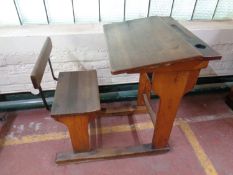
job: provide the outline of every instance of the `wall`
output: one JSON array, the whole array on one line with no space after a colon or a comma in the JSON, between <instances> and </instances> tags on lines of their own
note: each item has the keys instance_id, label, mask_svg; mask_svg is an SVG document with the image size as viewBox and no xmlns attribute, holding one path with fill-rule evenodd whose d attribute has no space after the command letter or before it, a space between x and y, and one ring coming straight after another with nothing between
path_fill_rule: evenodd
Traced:
<instances>
[{"instance_id":1,"label":"wall","mask_svg":"<svg viewBox=\"0 0 233 175\"><path fill-rule=\"evenodd\" d=\"M38 93L33 88L30 81L30 74L40 49L46 36L51 36L53 44L53 49L51 55L51 59L55 72L57 76L59 71L81 70L92 69L97 69L99 85L126 83L138 81L138 75L136 74L129 75L125 74L117 75L111 75L109 67L108 55L103 32L101 25L54 25L50 26L46 25L42 26L32 26L8 27L0 28L0 94L19 92L27 92ZM233 75L233 21L213 22L197 22L183 22L181 23L219 52L223 55L223 59L220 61L212 61L207 69L202 71L200 76ZM47 66L42 85L43 89L54 89L56 84L52 79L50 72Z\"/></svg>"}]
</instances>

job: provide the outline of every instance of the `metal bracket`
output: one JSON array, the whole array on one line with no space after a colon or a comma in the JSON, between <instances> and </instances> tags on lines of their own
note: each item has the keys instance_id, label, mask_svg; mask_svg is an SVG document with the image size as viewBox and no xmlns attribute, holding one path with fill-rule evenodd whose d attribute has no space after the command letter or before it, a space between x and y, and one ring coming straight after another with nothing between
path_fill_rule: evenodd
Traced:
<instances>
[{"instance_id":1,"label":"metal bracket","mask_svg":"<svg viewBox=\"0 0 233 175\"><path fill-rule=\"evenodd\" d=\"M50 111L50 108L46 100L45 96L41 87L40 85L39 88L40 95L45 106L48 111Z\"/></svg>"},{"instance_id":2,"label":"metal bracket","mask_svg":"<svg viewBox=\"0 0 233 175\"><path fill-rule=\"evenodd\" d=\"M48 111L50 110L50 108L47 102L43 91L41 87L40 85L39 88L38 87L40 95L45 106ZM52 76L55 81L59 80L57 79L59 78L55 77L52 65L50 58L48 60L50 69L51 71Z\"/></svg>"},{"instance_id":3,"label":"metal bracket","mask_svg":"<svg viewBox=\"0 0 233 175\"><path fill-rule=\"evenodd\" d=\"M59 78L55 77L54 72L52 66L52 64L50 58L48 60L51 72L52 76L55 81L59 80L57 79Z\"/></svg>"}]
</instances>

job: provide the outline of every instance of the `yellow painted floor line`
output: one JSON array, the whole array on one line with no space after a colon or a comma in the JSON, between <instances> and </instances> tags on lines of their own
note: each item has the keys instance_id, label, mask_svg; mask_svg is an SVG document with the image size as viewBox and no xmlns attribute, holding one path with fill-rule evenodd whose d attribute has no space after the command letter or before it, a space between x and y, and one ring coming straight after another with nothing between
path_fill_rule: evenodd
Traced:
<instances>
[{"instance_id":1,"label":"yellow painted floor line","mask_svg":"<svg viewBox=\"0 0 233 175\"><path fill-rule=\"evenodd\" d=\"M100 130L100 134L116 133L121 132L134 131L138 130L136 131L148 129L153 129L154 127L152 122L140 122L142 123L138 123L131 125L120 125L107 127L103 127L98 130ZM95 134L95 130L91 130L91 134Z\"/></svg>"},{"instance_id":2,"label":"yellow painted floor line","mask_svg":"<svg viewBox=\"0 0 233 175\"><path fill-rule=\"evenodd\" d=\"M196 137L189 124L185 121L181 119L179 122L179 125L182 130L187 138L193 149L201 165L204 169L206 174L209 175L218 175L218 174L215 168L210 160L204 150L199 143L197 138Z\"/></svg>"},{"instance_id":3,"label":"yellow painted floor line","mask_svg":"<svg viewBox=\"0 0 233 175\"><path fill-rule=\"evenodd\" d=\"M39 142L46 141L59 140L67 138L69 138L69 136L68 132L55 132L53 133L43 134L29 135L23 136L20 138L10 138L0 139L0 147L4 147L5 146L22 144ZM122 132L133 131L137 130L138 131L140 130L151 129L153 128L153 124L150 122L143 122L132 125L120 125L107 127L103 127L99 129L97 129L99 133L100 134L117 133ZM91 132L92 135L96 133L96 130L92 129Z\"/></svg>"},{"instance_id":4,"label":"yellow painted floor line","mask_svg":"<svg viewBox=\"0 0 233 175\"><path fill-rule=\"evenodd\" d=\"M22 144L39 142L46 141L59 140L69 138L69 136L68 132L53 132L55 133L40 134L28 135L17 138L9 138L5 137L4 139L0 139L0 147L4 147L5 146ZM122 125L113 126L107 127L103 127L99 129L98 130L99 133L97 134L102 134L115 133L122 132L133 131L137 130L138 131L148 129L152 129L154 128L152 122L140 122L142 123L138 123L131 125L126 124ZM208 117L207 115L206 119L201 119L203 120L198 119L197 121L193 120L187 121L182 121L185 122L194 122L207 121L219 119L219 116L218 118L214 117ZM91 132L91 134L95 134L97 132L96 131L92 129ZM177 125L177 120L175 120L174 125ZM227 117L222 117L222 116L220 117L225 118ZM178 120L179 122L179 117Z\"/></svg>"},{"instance_id":5,"label":"yellow painted floor line","mask_svg":"<svg viewBox=\"0 0 233 175\"><path fill-rule=\"evenodd\" d=\"M1 139L0 142L0 147L8 146L10 145L14 145L30 143L46 141L57 140L64 139L69 137L68 132L54 132L54 133L31 135L22 136L21 138L9 138Z\"/></svg>"}]
</instances>

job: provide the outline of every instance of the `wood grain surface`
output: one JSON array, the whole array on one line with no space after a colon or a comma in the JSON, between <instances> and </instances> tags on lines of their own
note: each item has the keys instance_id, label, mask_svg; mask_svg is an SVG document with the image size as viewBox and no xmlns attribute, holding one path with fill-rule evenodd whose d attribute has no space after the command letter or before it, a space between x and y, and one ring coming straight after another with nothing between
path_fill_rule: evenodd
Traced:
<instances>
[{"instance_id":1,"label":"wood grain surface","mask_svg":"<svg viewBox=\"0 0 233 175\"><path fill-rule=\"evenodd\" d=\"M118 23L104 25L104 31L108 48L109 53L109 57L112 74L139 72L141 69L145 69L149 68L163 64L169 64L177 62L186 60L219 59L221 58L218 53L209 47L209 46L183 27L170 17L166 18L156 17L145 18Z\"/></svg>"},{"instance_id":2,"label":"wood grain surface","mask_svg":"<svg viewBox=\"0 0 233 175\"><path fill-rule=\"evenodd\" d=\"M69 131L69 133L73 149L73 152L80 152L89 151L90 149L90 139L88 130L89 124L90 116L86 115L80 116L82 115L76 116L78 115L71 116L73 115L69 115L69 116L56 117L55 119L60 122L66 125Z\"/></svg>"},{"instance_id":3,"label":"wood grain surface","mask_svg":"<svg viewBox=\"0 0 233 175\"><path fill-rule=\"evenodd\" d=\"M155 93L160 97L159 101L159 105L156 118L154 134L152 142L153 146L157 148L161 148L167 145L169 138L173 125L174 120L183 95L192 89L196 83L199 73L201 69L207 66L208 61L199 61L201 62L189 70L186 70L184 63L183 66L183 71L181 71L179 65L178 68L179 71L166 71L156 72L153 78L152 83L152 87ZM187 62L187 67L189 64ZM195 62L197 61L192 61Z\"/></svg>"},{"instance_id":4,"label":"wood grain surface","mask_svg":"<svg viewBox=\"0 0 233 175\"><path fill-rule=\"evenodd\" d=\"M65 72L61 72L59 75L59 79L55 93L55 95L53 105L51 111L51 116L55 117L57 116L64 115L81 114L94 112L100 110L100 102L98 85L97 80L97 75L95 70L91 70L89 71L85 71Z\"/></svg>"},{"instance_id":5,"label":"wood grain surface","mask_svg":"<svg viewBox=\"0 0 233 175\"><path fill-rule=\"evenodd\" d=\"M151 155L164 153L168 151L169 151L169 147L167 146L163 148L159 149L157 149L153 148L151 144L143 144L141 145L134 146L119 148L112 148L98 149L88 152L78 153L74 154L73 152L63 153L61 153L57 154L56 163L60 164L63 163L73 162L78 163L87 162L97 160L101 160L118 158L146 155Z\"/></svg>"},{"instance_id":6,"label":"wood grain surface","mask_svg":"<svg viewBox=\"0 0 233 175\"><path fill-rule=\"evenodd\" d=\"M144 92L146 94L148 99L150 99L151 95L151 82L149 77L147 73L143 72L145 73L140 73L139 82L138 89L137 104L139 106L145 105L143 96Z\"/></svg>"},{"instance_id":7,"label":"wood grain surface","mask_svg":"<svg viewBox=\"0 0 233 175\"><path fill-rule=\"evenodd\" d=\"M35 89L38 89L40 85L47 63L48 59L49 59L52 48L52 43L50 38L48 37L47 37L45 42L39 55L35 64L31 73L31 80L33 85Z\"/></svg>"},{"instance_id":8,"label":"wood grain surface","mask_svg":"<svg viewBox=\"0 0 233 175\"><path fill-rule=\"evenodd\" d=\"M175 20L173 18L167 17L162 17L161 19L165 21L168 25L172 27L177 34L181 36L184 40L188 42L195 48L199 51L206 60L210 60L221 59L222 56L216 51L213 49L206 43L196 36L190 31L183 26Z\"/></svg>"}]
</instances>

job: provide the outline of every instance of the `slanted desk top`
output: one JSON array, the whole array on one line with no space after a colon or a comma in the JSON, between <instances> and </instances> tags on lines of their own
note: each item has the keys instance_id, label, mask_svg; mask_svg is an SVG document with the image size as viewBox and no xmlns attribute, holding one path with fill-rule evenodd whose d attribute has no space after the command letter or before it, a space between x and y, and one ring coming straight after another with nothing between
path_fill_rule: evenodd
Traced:
<instances>
[{"instance_id":1,"label":"slanted desk top","mask_svg":"<svg viewBox=\"0 0 233 175\"><path fill-rule=\"evenodd\" d=\"M123 22L104 25L104 30L108 47L111 70L113 74L124 73L128 73L140 71L141 68L144 68L164 64L193 59L204 59L208 60L213 59L220 59L221 57L217 52L212 49L205 43L194 35L192 33L182 26L171 17L150 17L146 18Z\"/></svg>"}]
</instances>

